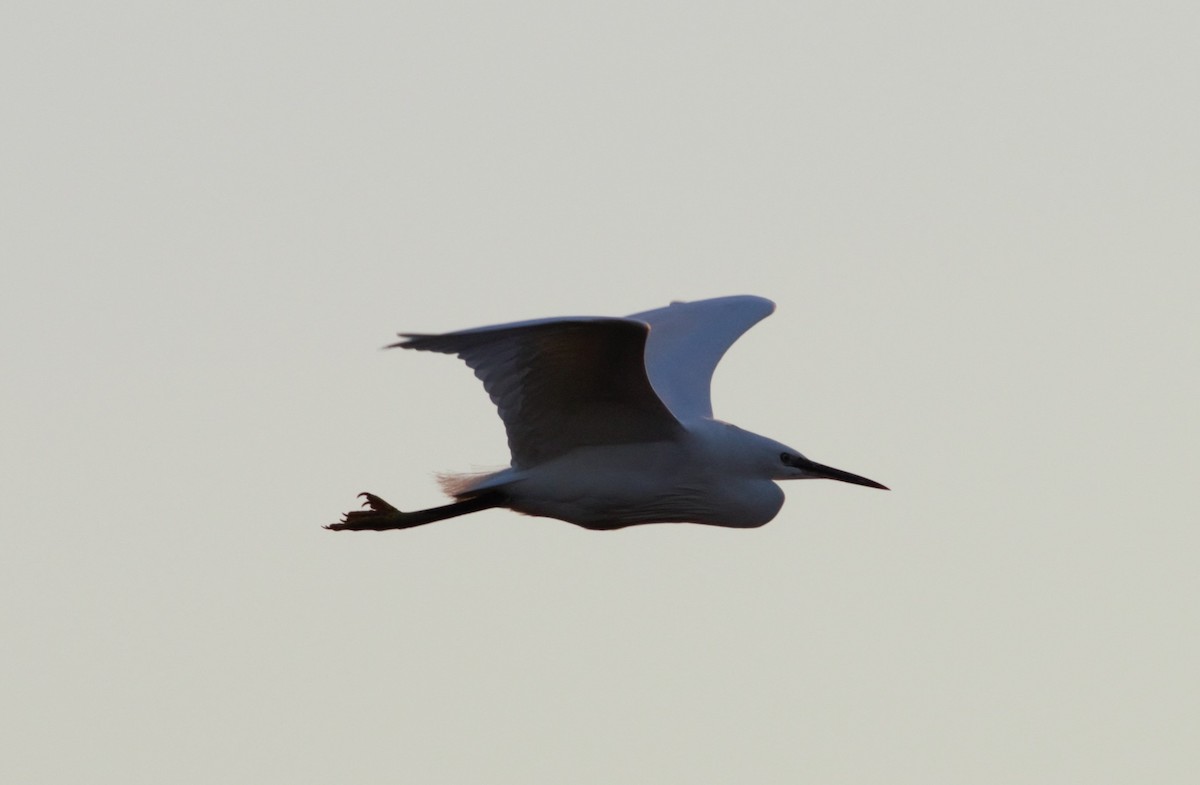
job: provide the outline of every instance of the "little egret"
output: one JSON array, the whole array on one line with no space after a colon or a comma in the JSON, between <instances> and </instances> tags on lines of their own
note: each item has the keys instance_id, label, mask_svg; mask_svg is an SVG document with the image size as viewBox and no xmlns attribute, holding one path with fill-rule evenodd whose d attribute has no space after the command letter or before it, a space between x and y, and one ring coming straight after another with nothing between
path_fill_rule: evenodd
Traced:
<instances>
[{"instance_id":1,"label":"little egret","mask_svg":"<svg viewBox=\"0 0 1200 785\"><path fill-rule=\"evenodd\" d=\"M710 379L720 359L739 336L775 310L772 301L752 296L735 296L679 303L622 318L588 317L538 319L440 334L400 334L404 340L388 346L457 355L472 368L500 413L511 454L511 467L489 474L445 477L442 482L453 504L404 513L373 494L363 493L365 509L347 512L341 521L325 527L332 530L382 530L407 528L500 506L529 515L556 518L590 529L609 530L647 523L686 522L738 528L760 527L774 518L785 500L776 480L825 478L886 490L873 480L814 462L793 448L712 418Z\"/></svg>"}]
</instances>

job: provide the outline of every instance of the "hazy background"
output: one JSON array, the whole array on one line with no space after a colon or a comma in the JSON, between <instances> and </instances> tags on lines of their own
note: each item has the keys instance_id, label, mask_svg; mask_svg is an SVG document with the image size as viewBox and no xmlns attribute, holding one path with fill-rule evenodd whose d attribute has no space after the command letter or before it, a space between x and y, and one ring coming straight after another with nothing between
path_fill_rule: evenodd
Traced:
<instances>
[{"instance_id":1,"label":"hazy background","mask_svg":"<svg viewBox=\"0 0 1200 785\"><path fill-rule=\"evenodd\" d=\"M16 783L1192 783L1200 725L1197 294L1200 290L1200 12L1194 2L840 3L444 2L6 3L0 28L2 326L0 780ZM368 489L406 508L441 503L432 472L505 464L503 429L473 375L453 359L377 350L398 330L439 331L540 316L629 313L678 300L739 293L767 295L780 309L736 345L714 381L717 415L892 486L891 494L828 482L792 483L780 517L759 531L664 525L603 534L498 510L408 532L337 534L321 530Z\"/></svg>"}]
</instances>

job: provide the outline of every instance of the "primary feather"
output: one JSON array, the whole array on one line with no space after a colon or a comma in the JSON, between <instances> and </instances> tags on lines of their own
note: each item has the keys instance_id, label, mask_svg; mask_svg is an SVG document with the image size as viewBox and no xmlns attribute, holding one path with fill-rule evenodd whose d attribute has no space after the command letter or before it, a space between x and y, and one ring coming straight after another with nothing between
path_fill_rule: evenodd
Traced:
<instances>
[{"instance_id":1,"label":"primary feather","mask_svg":"<svg viewBox=\"0 0 1200 785\"><path fill-rule=\"evenodd\" d=\"M640 321L606 318L566 318L517 323L437 335L406 334L397 347L458 355L475 371L498 410L506 430L514 468L536 466L579 447L674 439L682 427L650 385L643 359L649 326Z\"/></svg>"}]
</instances>

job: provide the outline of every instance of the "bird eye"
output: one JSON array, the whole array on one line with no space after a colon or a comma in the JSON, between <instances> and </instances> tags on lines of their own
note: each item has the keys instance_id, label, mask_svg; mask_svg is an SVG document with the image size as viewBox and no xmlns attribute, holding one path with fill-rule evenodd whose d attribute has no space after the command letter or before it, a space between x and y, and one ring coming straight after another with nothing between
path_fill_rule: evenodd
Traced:
<instances>
[{"instance_id":1,"label":"bird eye","mask_svg":"<svg viewBox=\"0 0 1200 785\"><path fill-rule=\"evenodd\" d=\"M791 463L793 459L791 455L786 452L780 453L780 461L786 465Z\"/></svg>"}]
</instances>

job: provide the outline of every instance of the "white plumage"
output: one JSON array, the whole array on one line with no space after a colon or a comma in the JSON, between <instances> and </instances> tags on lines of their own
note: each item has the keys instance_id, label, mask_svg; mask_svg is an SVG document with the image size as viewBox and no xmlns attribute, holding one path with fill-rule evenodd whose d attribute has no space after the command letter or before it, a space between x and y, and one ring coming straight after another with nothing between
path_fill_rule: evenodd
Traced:
<instances>
[{"instance_id":1,"label":"white plumage","mask_svg":"<svg viewBox=\"0 0 1200 785\"><path fill-rule=\"evenodd\" d=\"M824 477L884 489L878 482L813 462L782 444L712 418L710 391L711 376L724 353L745 331L774 311L774 303L760 297L734 296L672 305L623 318L575 317L531 320L438 335L406 334L393 346L458 355L476 372L505 424L512 461L508 470L447 482L457 501L443 507L403 513L373 494L364 493L367 509L350 512L329 529L346 530L406 528L492 507L506 507L526 514L553 517L594 529L613 529L641 523L690 522L735 527L755 527L775 517L785 498L775 480Z\"/></svg>"}]
</instances>

